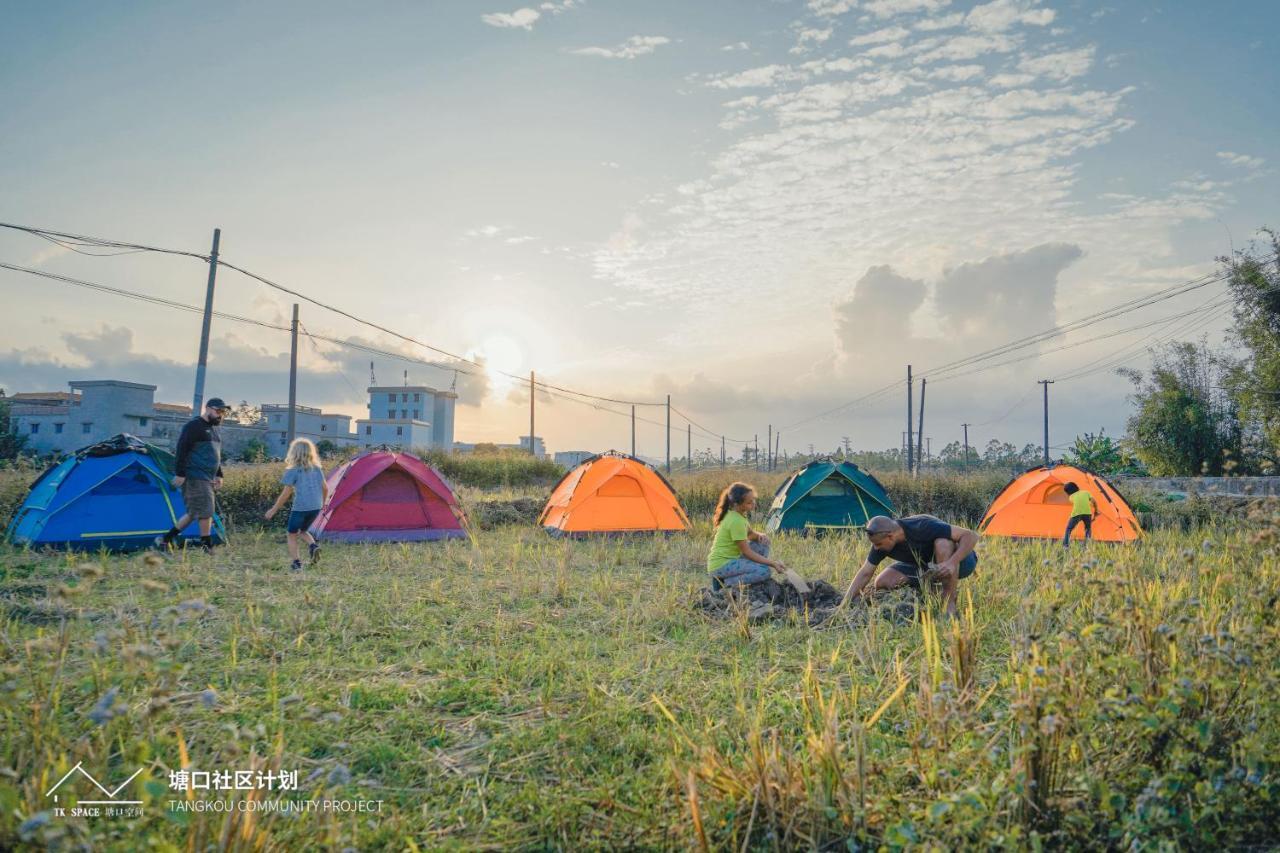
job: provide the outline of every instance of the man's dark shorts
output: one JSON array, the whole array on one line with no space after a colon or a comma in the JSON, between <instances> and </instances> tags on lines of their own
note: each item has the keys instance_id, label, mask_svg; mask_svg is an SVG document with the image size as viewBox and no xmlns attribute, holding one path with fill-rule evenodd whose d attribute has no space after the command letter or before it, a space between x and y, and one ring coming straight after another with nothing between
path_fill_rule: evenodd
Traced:
<instances>
[{"instance_id":1,"label":"man's dark shorts","mask_svg":"<svg viewBox=\"0 0 1280 853\"><path fill-rule=\"evenodd\" d=\"M188 478L184 480L182 487L182 494L187 513L195 519L201 519L212 518L214 514L215 502L213 484L210 480Z\"/></svg>"},{"instance_id":2,"label":"man's dark shorts","mask_svg":"<svg viewBox=\"0 0 1280 853\"><path fill-rule=\"evenodd\" d=\"M287 523L287 533L295 534L308 530L318 517L321 510L298 511L291 511Z\"/></svg>"},{"instance_id":3,"label":"man's dark shorts","mask_svg":"<svg viewBox=\"0 0 1280 853\"><path fill-rule=\"evenodd\" d=\"M888 566L904 575L911 586L919 589L919 572L916 565L910 563L896 562ZM972 552L959 563L958 579L964 579L974 573L978 560L977 552Z\"/></svg>"}]
</instances>

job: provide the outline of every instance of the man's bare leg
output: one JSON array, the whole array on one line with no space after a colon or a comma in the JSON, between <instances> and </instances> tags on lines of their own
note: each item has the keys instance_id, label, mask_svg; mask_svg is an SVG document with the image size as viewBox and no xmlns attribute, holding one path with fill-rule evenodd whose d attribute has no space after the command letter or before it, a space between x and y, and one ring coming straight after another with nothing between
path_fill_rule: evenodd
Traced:
<instances>
[{"instance_id":1,"label":"man's bare leg","mask_svg":"<svg viewBox=\"0 0 1280 853\"><path fill-rule=\"evenodd\" d=\"M941 594L945 604L945 611L948 616L956 616L957 611L956 604L958 593L958 566L955 572L940 579L936 583L941 589ZM950 558L955 552L955 543L947 539L937 539L934 543L935 563L940 563Z\"/></svg>"}]
</instances>

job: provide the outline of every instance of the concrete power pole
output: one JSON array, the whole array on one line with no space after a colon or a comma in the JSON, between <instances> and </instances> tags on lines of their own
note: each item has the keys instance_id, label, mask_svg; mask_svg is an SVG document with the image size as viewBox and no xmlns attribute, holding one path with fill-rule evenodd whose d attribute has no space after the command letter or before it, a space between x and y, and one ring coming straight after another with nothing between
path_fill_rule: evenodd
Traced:
<instances>
[{"instance_id":1,"label":"concrete power pole","mask_svg":"<svg viewBox=\"0 0 1280 853\"><path fill-rule=\"evenodd\" d=\"M634 403L631 407L631 455L635 458L636 450L636 413L635 406Z\"/></svg>"},{"instance_id":2,"label":"concrete power pole","mask_svg":"<svg viewBox=\"0 0 1280 853\"><path fill-rule=\"evenodd\" d=\"M1049 416L1048 385L1054 384L1054 380L1039 380L1036 384L1042 384L1044 391L1044 425L1043 454L1044 464L1047 468L1050 464L1049 435Z\"/></svg>"},{"instance_id":3,"label":"concrete power pole","mask_svg":"<svg viewBox=\"0 0 1280 853\"><path fill-rule=\"evenodd\" d=\"M766 451L766 470L773 470L773 436L772 425L769 423L767 432Z\"/></svg>"},{"instance_id":4,"label":"concrete power pole","mask_svg":"<svg viewBox=\"0 0 1280 853\"><path fill-rule=\"evenodd\" d=\"M296 415L297 369L299 314L299 305L294 302L292 310L291 341L290 369L289 380L289 406L287 430L287 446L292 444L296 436Z\"/></svg>"},{"instance_id":5,"label":"concrete power pole","mask_svg":"<svg viewBox=\"0 0 1280 853\"><path fill-rule=\"evenodd\" d=\"M193 398L192 417L200 416L202 412L211 323L220 237L220 229L214 228L212 247L209 264L206 295Z\"/></svg>"},{"instance_id":6,"label":"concrete power pole","mask_svg":"<svg viewBox=\"0 0 1280 853\"><path fill-rule=\"evenodd\" d=\"M536 458L535 429L535 410L536 388L535 372L531 370L530 375L530 448L531 455Z\"/></svg>"},{"instance_id":7,"label":"concrete power pole","mask_svg":"<svg viewBox=\"0 0 1280 853\"><path fill-rule=\"evenodd\" d=\"M921 395L917 436L916 460L917 473L923 462L923 447L924 443L923 428L925 409L925 395L927 383L927 377L922 378L921 389Z\"/></svg>"},{"instance_id":8,"label":"concrete power pole","mask_svg":"<svg viewBox=\"0 0 1280 853\"><path fill-rule=\"evenodd\" d=\"M671 399L669 393L666 398L666 473L670 474L671 468L670 459L671 437Z\"/></svg>"},{"instance_id":9,"label":"concrete power pole","mask_svg":"<svg viewBox=\"0 0 1280 853\"><path fill-rule=\"evenodd\" d=\"M913 439L913 391L912 368L909 364L907 370L907 425L906 436L907 470L909 474L914 472Z\"/></svg>"},{"instance_id":10,"label":"concrete power pole","mask_svg":"<svg viewBox=\"0 0 1280 853\"><path fill-rule=\"evenodd\" d=\"M967 469L969 465L969 453L968 430L969 424L965 422L962 426L964 433L964 440L963 442L964 446L963 467Z\"/></svg>"},{"instance_id":11,"label":"concrete power pole","mask_svg":"<svg viewBox=\"0 0 1280 853\"><path fill-rule=\"evenodd\" d=\"M692 470L691 432L691 424L687 424L687 461L686 470Z\"/></svg>"},{"instance_id":12,"label":"concrete power pole","mask_svg":"<svg viewBox=\"0 0 1280 853\"><path fill-rule=\"evenodd\" d=\"M726 453L725 438L722 434L721 439L721 450L720 459L722 468L726 467Z\"/></svg>"}]
</instances>

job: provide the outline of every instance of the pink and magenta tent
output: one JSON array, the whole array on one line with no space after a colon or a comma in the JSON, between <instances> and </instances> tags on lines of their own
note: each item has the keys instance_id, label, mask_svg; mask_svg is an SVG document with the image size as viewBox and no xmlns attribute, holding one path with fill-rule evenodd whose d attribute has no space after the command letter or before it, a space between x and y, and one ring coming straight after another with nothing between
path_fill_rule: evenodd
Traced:
<instances>
[{"instance_id":1,"label":"pink and magenta tent","mask_svg":"<svg viewBox=\"0 0 1280 853\"><path fill-rule=\"evenodd\" d=\"M467 519L452 488L434 468L412 454L376 451L359 456L335 470L328 478L330 500L311 529L313 534L325 541L365 542L395 542L426 541L467 537Z\"/></svg>"}]
</instances>

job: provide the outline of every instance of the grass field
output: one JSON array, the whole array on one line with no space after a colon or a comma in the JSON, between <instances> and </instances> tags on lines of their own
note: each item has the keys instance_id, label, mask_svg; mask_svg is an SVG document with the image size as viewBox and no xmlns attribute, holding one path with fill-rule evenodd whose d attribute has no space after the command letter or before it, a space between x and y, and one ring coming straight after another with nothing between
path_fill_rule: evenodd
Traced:
<instances>
[{"instance_id":1,"label":"grass field","mask_svg":"<svg viewBox=\"0 0 1280 853\"><path fill-rule=\"evenodd\" d=\"M1086 848L1234 847L1275 844L1280 744L1280 557L1273 522L1259 518L1250 529L1158 532L1138 547L1063 554L1053 546L984 540L979 572L962 586L972 612L954 622L934 622L932 608L910 625L857 617L816 631L799 624L709 620L689 609L710 531L704 516L692 536L562 544L525 525L480 531L475 544L327 548L318 568L292 576L278 532L246 533L214 556L91 558L0 550L0 603L5 611L0 659L0 847L311 849L857 848L911 845ZM295 800L381 800L378 814L173 811L167 771L185 766L197 771L269 768L299 772ZM142 817L84 819L54 815L45 792L77 763L113 786L144 767L131 788L142 801ZM806 575L845 584L862 558L861 541L781 539L777 551ZM252 794L197 791L194 799L239 802Z\"/></svg>"}]
</instances>

